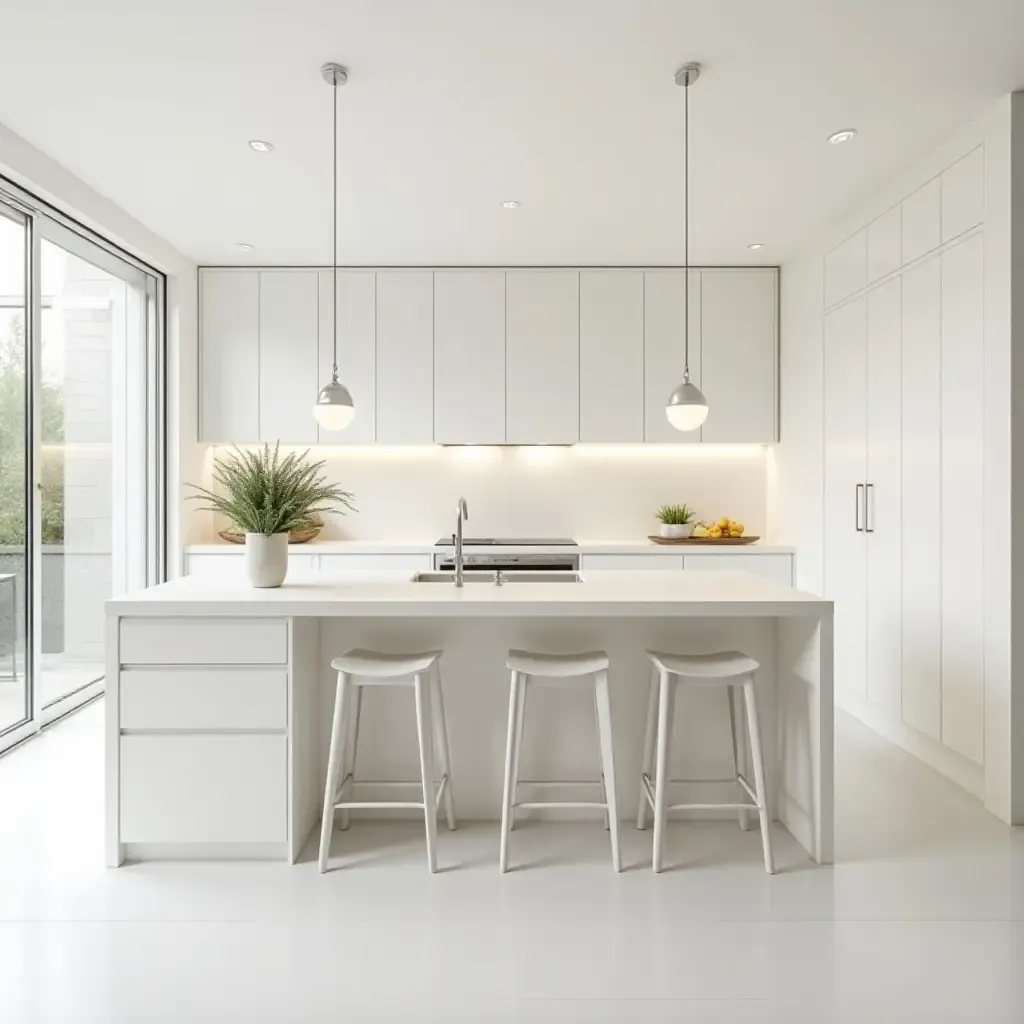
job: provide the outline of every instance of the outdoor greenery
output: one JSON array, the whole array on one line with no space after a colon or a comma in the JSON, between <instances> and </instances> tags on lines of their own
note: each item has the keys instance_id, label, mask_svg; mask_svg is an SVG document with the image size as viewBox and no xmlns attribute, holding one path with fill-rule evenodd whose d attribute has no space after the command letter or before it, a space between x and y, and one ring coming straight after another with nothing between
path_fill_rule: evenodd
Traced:
<instances>
[{"instance_id":1,"label":"outdoor greenery","mask_svg":"<svg viewBox=\"0 0 1024 1024\"><path fill-rule=\"evenodd\" d=\"M694 518L695 514L693 510L685 504L666 504L661 507L656 514L656 518L662 523L668 525L685 525L691 522Z\"/></svg>"},{"instance_id":2,"label":"outdoor greenery","mask_svg":"<svg viewBox=\"0 0 1024 1024\"><path fill-rule=\"evenodd\" d=\"M278 444L272 450L268 444L261 449L251 452L234 447L233 452L215 459L213 477L220 493L190 483L197 493L191 498L207 502L201 508L224 516L243 532L268 535L313 527L322 514L347 512L354 509L352 494L328 482L321 472L326 462L306 462L309 451L281 456Z\"/></svg>"},{"instance_id":3,"label":"outdoor greenery","mask_svg":"<svg viewBox=\"0 0 1024 1024\"><path fill-rule=\"evenodd\" d=\"M23 546L25 541L26 473L25 444L26 388L26 345L23 315L15 314L9 321L9 328L5 334L0 334L0 545ZM62 447L44 447L41 468L42 497L42 540L44 544L60 545L64 538L64 461ZM42 442L44 446L59 446L64 437L63 395L59 384L44 379L41 386L41 416Z\"/></svg>"}]
</instances>

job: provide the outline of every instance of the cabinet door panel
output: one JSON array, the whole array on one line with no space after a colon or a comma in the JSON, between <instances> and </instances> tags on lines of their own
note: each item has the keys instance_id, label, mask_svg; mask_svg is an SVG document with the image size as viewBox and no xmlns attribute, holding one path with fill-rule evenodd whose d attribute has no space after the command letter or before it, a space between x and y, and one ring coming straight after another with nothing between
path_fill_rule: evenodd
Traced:
<instances>
[{"instance_id":1,"label":"cabinet door panel","mask_svg":"<svg viewBox=\"0 0 1024 1024\"><path fill-rule=\"evenodd\" d=\"M901 541L902 527L901 504L901 281L897 277L867 294L867 483L865 516L867 561L867 699L885 709L898 719L900 712L901 674Z\"/></svg>"},{"instance_id":2,"label":"cabinet door panel","mask_svg":"<svg viewBox=\"0 0 1024 1024\"><path fill-rule=\"evenodd\" d=\"M376 439L378 443L399 445L428 444L433 443L433 360L433 271L382 271L376 273Z\"/></svg>"},{"instance_id":3,"label":"cabinet door panel","mask_svg":"<svg viewBox=\"0 0 1024 1024\"><path fill-rule=\"evenodd\" d=\"M747 270L706 270L701 272L701 387L709 406L709 413L702 430L704 442L769 443L777 440L777 274L774 270Z\"/></svg>"},{"instance_id":4,"label":"cabinet door panel","mask_svg":"<svg viewBox=\"0 0 1024 1024\"><path fill-rule=\"evenodd\" d=\"M434 280L434 419L435 442L451 444L503 444L505 440L505 277L504 271L484 270L435 271Z\"/></svg>"},{"instance_id":5,"label":"cabinet door panel","mask_svg":"<svg viewBox=\"0 0 1024 1024\"><path fill-rule=\"evenodd\" d=\"M201 372L201 411L200 438L207 442L253 442L259 439L259 273L255 270L202 270L200 276Z\"/></svg>"},{"instance_id":6,"label":"cabinet door panel","mask_svg":"<svg viewBox=\"0 0 1024 1024\"><path fill-rule=\"evenodd\" d=\"M793 586L792 569L792 557L787 554L702 554L695 555L684 555L684 568L689 571L738 571L747 572L787 587Z\"/></svg>"},{"instance_id":7,"label":"cabinet door panel","mask_svg":"<svg viewBox=\"0 0 1024 1024\"><path fill-rule=\"evenodd\" d=\"M579 277L580 299L580 440L586 442L640 442L644 440L644 273L632 270L582 270Z\"/></svg>"},{"instance_id":8,"label":"cabinet door panel","mask_svg":"<svg viewBox=\"0 0 1024 1024\"><path fill-rule=\"evenodd\" d=\"M965 523L981 521L981 502L984 491L983 466L983 427L984 405L983 374L983 240L978 234L941 255L942 402L941 423L942 517L941 563L942 577L942 740L947 746L978 763L984 762L984 607L983 558L964 549L961 530Z\"/></svg>"},{"instance_id":9,"label":"cabinet door panel","mask_svg":"<svg viewBox=\"0 0 1024 1024\"><path fill-rule=\"evenodd\" d=\"M857 486L866 480L866 300L862 296L828 313L825 319L824 375L825 381L824 435L825 443L824 488L824 585L826 595L835 601L835 674L837 690L865 699L866 695L866 568L865 535L856 528L864 523Z\"/></svg>"},{"instance_id":10,"label":"cabinet door panel","mask_svg":"<svg viewBox=\"0 0 1024 1024\"><path fill-rule=\"evenodd\" d=\"M571 444L579 439L579 276L577 271L540 270L536 271L508 270L506 274L506 444Z\"/></svg>"},{"instance_id":11,"label":"cabinet door panel","mask_svg":"<svg viewBox=\"0 0 1024 1024\"><path fill-rule=\"evenodd\" d=\"M644 336L645 412L644 439L648 442L695 443L701 440L702 430L682 432L675 429L668 421L665 410L669 396L682 381L685 363L684 334L686 299L684 284L687 272L682 270L653 270L645 273L644 290ZM691 382L702 388L701 287L701 271L689 271L689 321L690 329L689 362Z\"/></svg>"},{"instance_id":12,"label":"cabinet door panel","mask_svg":"<svg viewBox=\"0 0 1024 1024\"><path fill-rule=\"evenodd\" d=\"M940 179L936 178L920 188L902 201L902 258L904 264L910 263L939 246L941 233L940 226L941 215L940 208Z\"/></svg>"},{"instance_id":13,"label":"cabinet door panel","mask_svg":"<svg viewBox=\"0 0 1024 1024\"><path fill-rule=\"evenodd\" d=\"M319 442L325 444L362 444L374 442L376 434L375 342L375 274L371 271L348 270L337 273L337 315L338 319L337 356L340 382L348 388L355 406L355 417L350 425L342 431L331 431L319 427ZM333 271L321 271L319 275L319 382L317 390L331 380L334 345L334 308L332 300Z\"/></svg>"},{"instance_id":14,"label":"cabinet door panel","mask_svg":"<svg viewBox=\"0 0 1024 1024\"><path fill-rule=\"evenodd\" d=\"M902 266L901 244L901 207L897 205L871 223L867 229L867 245L868 283L872 283L898 270Z\"/></svg>"},{"instance_id":15,"label":"cabinet door panel","mask_svg":"<svg viewBox=\"0 0 1024 1024\"><path fill-rule=\"evenodd\" d=\"M318 379L318 271L261 271L259 275L259 440L271 443L312 443L318 441L318 428L312 413L313 405L320 386Z\"/></svg>"},{"instance_id":16,"label":"cabinet door panel","mask_svg":"<svg viewBox=\"0 0 1024 1024\"><path fill-rule=\"evenodd\" d=\"M984 148L979 146L945 171L941 177L941 225L942 241L946 242L965 232L983 221L984 217Z\"/></svg>"},{"instance_id":17,"label":"cabinet door panel","mask_svg":"<svg viewBox=\"0 0 1024 1024\"><path fill-rule=\"evenodd\" d=\"M824 273L825 307L831 307L867 285L868 263L868 251L867 230L864 229L842 243L826 255L824 263Z\"/></svg>"},{"instance_id":18,"label":"cabinet door panel","mask_svg":"<svg viewBox=\"0 0 1024 1024\"><path fill-rule=\"evenodd\" d=\"M941 548L941 292L939 259L932 259L902 276L902 534L901 539L902 591L902 720L932 738L941 739L941 619L942 605Z\"/></svg>"}]
</instances>

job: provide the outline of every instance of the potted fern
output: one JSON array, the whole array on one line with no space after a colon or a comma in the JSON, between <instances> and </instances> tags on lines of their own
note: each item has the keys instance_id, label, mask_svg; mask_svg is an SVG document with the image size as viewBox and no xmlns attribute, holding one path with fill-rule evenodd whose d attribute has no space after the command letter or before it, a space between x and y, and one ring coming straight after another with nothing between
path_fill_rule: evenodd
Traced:
<instances>
[{"instance_id":1,"label":"potted fern","mask_svg":"<svg viewBox=\"0 0 1024 1024\"><path fill-rule=\"evenodd\" d=\"M659 532L662 537L670 539L681 539L691 537L694 526L694 511L685 504L668 504L662 506L655 515L661 524Z\"/></svg>"},{"instance_id":2,"label":"potted fern","mask_svg":"<svg viewBox=\"0 0 1024 1024\"><path fill-rule=\"evenodd\" d=\"M280 587L286 577L289 531L311 527L320 515L335 512L341 514L354 509L352 494L327 481L322 472L325 461L307 462L308 452L280 455L278 444L272 449L268 444L256 452L237 449L214 460L213 480L220 493L195 485L193 499L206 502L201 509L223 515L245 534L245 555L247 575L254 588Z\"/></svg>"}]
</instances>

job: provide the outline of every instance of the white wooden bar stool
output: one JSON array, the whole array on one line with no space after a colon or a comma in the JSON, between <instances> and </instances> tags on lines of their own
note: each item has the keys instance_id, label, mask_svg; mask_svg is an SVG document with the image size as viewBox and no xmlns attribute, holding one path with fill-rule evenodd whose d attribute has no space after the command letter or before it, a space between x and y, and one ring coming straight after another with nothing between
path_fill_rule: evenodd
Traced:
<instances>
[{"instance_id":1,"label":"white wooden bar stool","mask_svg":"<svg viewBox=\"0 0 1024 1024\"><path fill-rule=\"evenodd\" d=\"M572 655L554 655L515 650L510 650L507 659L507 666L511 671L510 701L501 829L500 871L507 872L509 835L513 827L515 808L595 808L604 811L610 835L614 871L621 871L608 676L609 659L607 653L601 651ZM528 685L535 682L560 683L580 677L591 677L586 681L593 682L602 779L592 782L581 782L519 779L520 755ZM585 785L601 786L602 801L568 801L522 802L517 799L519 786L546 787L576 787Z\"/></svg>"},{"instance_id":2,"label":"white wooden bar stool","mask_svg":"<svg viewBox=\"0 0 1024 1024\"><path fill-rule=\"evenodd\" d=\"M443 800L449 829L456 828L450 770L450 757L439 667L440 651L411 654L388 654L370 650L354 649L332 661L332 666L338 673L319 851L319 871L326 872L336 809L341 811L341 827L348 828L350 809L423 808L425 817L428 865L431 873L436 872L436 815ZM421 780L417 782L368 782L354 778L362 691L365 686L407 686L414 689L421 770ZM363 801L352 798L355 785L382 787L422 786L423 801ZM441 763L441 782L435 782L434 749Z\"/></svg>"},{"instance_id":3,"label":"white wooden bar stool","mask_svg":"<svg viewBox=\"0 0 1024 1024\"><path fill-rule=\"evenodd\" d=\"M653 870L658 873L662 870L667 811L686 809L737 809L741 829L748 829L748 811L758 810L765 866L768 873L775 874L763 753L754 682L759 662L739 652L732 651L703 655L680 655L647 651L652 667L643 755L640 801L637 826L641 830L646 827L648 805L654 810L654 837ZM726 689L732 738L734 777L730 779L669 779L669 768L676 688L689 686L714 686ZM671 783L712 783L735 782L751 802L727 803L668 804L668 788ZM738 742L736 705L733 688L741 688L744 695L755 783L753 788L746 777L746 743ZM655 734L657 742L655 766Z\"/></svg>"}]
</instances>

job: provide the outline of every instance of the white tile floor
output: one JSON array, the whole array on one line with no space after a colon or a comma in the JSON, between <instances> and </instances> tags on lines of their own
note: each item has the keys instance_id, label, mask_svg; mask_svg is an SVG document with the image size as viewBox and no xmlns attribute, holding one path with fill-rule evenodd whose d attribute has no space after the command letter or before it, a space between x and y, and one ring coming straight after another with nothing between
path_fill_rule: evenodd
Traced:
<instances>
[{"instance_id":1,"label":"white tile floor","mask_svg":"<svg viewBox=\"0 0 1024 1024\"><path fill-rule=\"evenodd\" d=\"M349 834L336 833L331 874L318 876L312 847L297 868L266 864L158 864L109 871L102 867L102 705L93 705L0 760L0 1019L6 1024L29 1022L219 1022L433 1022L486 1024L568 1022L643 1024L672 1021L905 1022L1024 1022L1024 836L991 819L971 798L845 717L838 722L838 860L834 869L813 868L786 834L778 832L779 876L764 875L757 836L727 823L675 825L670 832L672 871L654 878L649 871L650 834L623 829L626 871L618 878L609 870L606 834L599 824L527 824L513 835L516 870L503 877L497 871L498 828L491 823L439 834L442 873L431 878L425 871L421 830L414 825L356 822Z\"/></svg>"}]
</instances>

